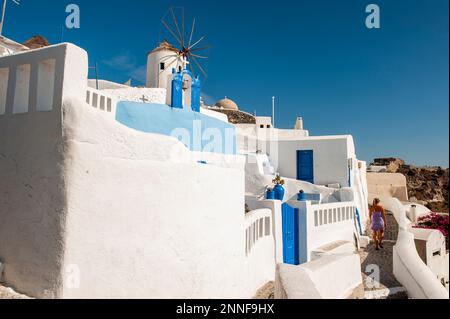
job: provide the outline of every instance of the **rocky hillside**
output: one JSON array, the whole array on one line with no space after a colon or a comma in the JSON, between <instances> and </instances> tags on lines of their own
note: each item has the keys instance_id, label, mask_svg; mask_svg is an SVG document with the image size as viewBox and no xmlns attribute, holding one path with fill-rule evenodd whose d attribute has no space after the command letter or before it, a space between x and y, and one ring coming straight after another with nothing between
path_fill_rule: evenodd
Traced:
<instances>
[{"instance_id":1,"label":"rocky hillside","mask_svg":"<svg viewBox=\"0 0 450 319\"><path fill-rule=\"evenodd\" d=\"M34 36L23 43L25 46L31 49L36 49L44 47L49 46L49 42L43 37L39 35L36 35Z\"/></svg>"},{"instance_id":2,"label":"rocky hillside","mask_svg":"<svg viewBox=\"0 0 450 319\"><path fill-rule=\"evenodd\" d=\"M213 111L221 113L227 115L228 117L229 122L233 124L256 124L256 120L255 117L247 113L239 111L233 110L213 109Z\"/></svg>"},{"instance_id":3,"label":"rocky hillside","mask_svg":"<svg viewBox=\"0 0 450 319\"><path fill-rule=\"evenodd\" d=\"M383 158L379 159L375 159L372 165L379 166L386 166L389 173L400 173L406 176L407 180L408 191L410 199L415 198L433 211L438 212L449 212L448 205L449 195L448 191L449 177L449 169L444 169L440 167L418 167L406 164L403 160L396 158Z\"/></svg>"}]
</instances>

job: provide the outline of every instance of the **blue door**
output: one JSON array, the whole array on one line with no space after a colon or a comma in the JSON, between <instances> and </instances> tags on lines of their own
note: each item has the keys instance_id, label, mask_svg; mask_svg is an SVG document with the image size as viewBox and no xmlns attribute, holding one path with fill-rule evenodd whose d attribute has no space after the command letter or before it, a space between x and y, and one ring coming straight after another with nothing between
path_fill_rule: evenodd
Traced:
<instances>
[{"instance_id":1,"label":"blue door","mask_svg":"<svg viewBox=\"0 0 450 319\"><path fill-rule=\"evenodd\" d=\"M313 151L311 150L304 150L300 151L297 151L297 180L308 182L314 184L314 158Z\"/></svg>"},{"instance_id":2,"label":"blue door","mask_svg":"<svg viewBox=\"0 0 450 319\"><path fill-rule=\"evenodd\" d=\"M287 204L283 204L282 208L283 248L283 260L285 264L300 265L299 256L299 210L292 207Z\"/></svg>"}]
</instances>

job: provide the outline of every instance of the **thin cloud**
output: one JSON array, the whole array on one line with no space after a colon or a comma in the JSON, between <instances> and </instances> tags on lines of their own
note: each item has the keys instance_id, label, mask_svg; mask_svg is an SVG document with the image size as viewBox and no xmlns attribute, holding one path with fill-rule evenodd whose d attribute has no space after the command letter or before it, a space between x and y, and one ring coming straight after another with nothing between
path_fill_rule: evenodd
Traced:
<instances>
[{"instance_id":1,"label":"thin cloud","mask_svg":"<svg viewBox=\"0 0 450 319\"><path fill-rule=\"evenodd\" d=\"M205 104L205 105L212 106L216 103L217 100L213 97L210 95L206 93L202 93L201 95Z\"/></svg>"},{"instance_id":2,"label":"thin cloud","mask_svg":"<svg viewBox=\"0 0 450 319\"><path fill-rule=\"evenodd\" d=\"M128 52L123 53L115 56L107 60L101 61L106 65L115 70L123 72L125 75L133 80L141 83L145 82L147 69L147 65L139 65L136 61L135 57Z\"/></svg>"}]
</instances>

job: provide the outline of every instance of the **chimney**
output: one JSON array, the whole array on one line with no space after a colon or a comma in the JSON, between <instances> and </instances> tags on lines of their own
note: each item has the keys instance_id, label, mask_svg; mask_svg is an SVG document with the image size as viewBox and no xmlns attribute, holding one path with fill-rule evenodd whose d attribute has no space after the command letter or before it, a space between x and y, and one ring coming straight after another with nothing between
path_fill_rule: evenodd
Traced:
<instances>
[{"instance_id":1,"label":"chimney","mask_svg":"<svg viewBox=\"0 0 450 319\"><path fill-rule=\"evenodd\" d=\"M302 117L298 117L296 121L295 130L304 130L303 123L303 119Z\"/></svg>"}]
</instances>

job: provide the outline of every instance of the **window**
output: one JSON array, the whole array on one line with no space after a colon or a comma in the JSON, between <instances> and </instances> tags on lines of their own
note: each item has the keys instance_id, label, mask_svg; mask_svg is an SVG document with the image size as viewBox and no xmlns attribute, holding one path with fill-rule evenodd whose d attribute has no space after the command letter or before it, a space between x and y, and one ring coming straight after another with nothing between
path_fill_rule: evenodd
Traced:
<instances>
[{"instance_id":1,"label":"window","mask_svg":"<svg viewBox=\"0 0 450 319\"><path fill-rule=\"evenodd\" d=\"M271 125L267 125L267 128L270 129L271 127Z\"/></svg>"},{"instance_id":2,"label":"window","mask_svg":"<svg viewBox=\"0 0 450 319\"><path fill-rule=\"evenodd\" d=\"M264 125L260 125L260 128L263 129L264 127Z\"/></svg>"},{"instance_id":3,"label":"window","mask_svg":"<svg viewBox=\"0 0 450 319\"><path fill-rule=\"evenodd\" d=\"M163 62L161 63L160 64L160 70L165 70L165 63Z\"/></svg>"}]
</instances>

